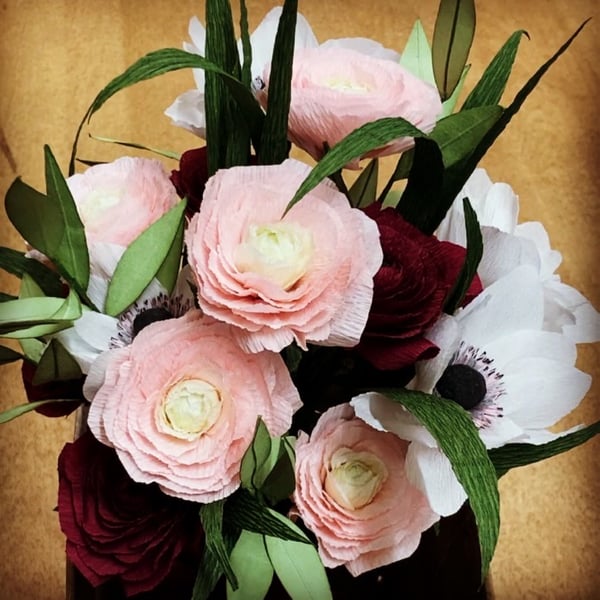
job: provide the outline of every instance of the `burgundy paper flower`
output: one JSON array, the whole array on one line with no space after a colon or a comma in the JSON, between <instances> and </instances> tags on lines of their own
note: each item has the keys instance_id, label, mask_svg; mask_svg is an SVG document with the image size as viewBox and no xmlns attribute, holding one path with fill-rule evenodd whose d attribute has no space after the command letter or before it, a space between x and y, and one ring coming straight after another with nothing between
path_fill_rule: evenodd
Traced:
<instances>
[{"instance_id":1,"label":"burgundy paper flower","mask_svg":"<svg viewBox=\"0 0 600 600\"><path fill-rule=\"evenodd\" d=\"M21 371L24 388L29 402L54 399L69 400L44 405L36 409L36 412L48 417L60 417L68 415L78 408L85 400L83 395L82 388L85 378L74 379L61 381L53 381L38 385L34 385L33 380L36 370L36 364L23 359Z\"/></svg>"},{"instance_id":2,"label":"burgundy paper flower","mask_svg":"<svg viewBox=\"0 0 600 600\"><path fill-rule=\"evenodd\" d=\"M199 211L205 185L208 179L208 168L206 147L188 150L182 154L180 159L179 170L172 170L171 175L171 181L175 187L179 196L187 198L187 204L186 211L189 217Z\"/></svg>"},{"instance_id":3,"label":"burgundy paper flower","mask_svg":"<svg viewBox=\"0 0 600 600\"><path fill-rule=\"evenodd\" d=\"M59 480L58 510L61 528L67 539L66 552L68 557L93 586L97 586L114 577L119 577L127 596L154 589L176 567L182 554L198 547L200 536L197 505L165 496L156 486L135 483L129 478L112 449L99 443L89 432L72 443L66 444L60 455L58 464Z\"/></svg>"},{"instance_id":4,"label":"burgundy paper flower","mask_svg":"<svg viewBox=\"0 0 600 600\"><path fill-rule=\"evenodd\" d=\"M378 369L399 369L412 365L417 360L435 357L439 349L423 335L436 322L442 312L444 303L458 276L465 258L466 248L447 242L441 242L433 236L426 235L405 220L392 208L381 210L380 204L376 203L366 209L366 213L378 223L384 255L384 262L374 279L374 298L366 328L358 348L359 352ZM477 276L470 287L466 297L467 303L483 289Z\"/></svg>"}]
</instances>

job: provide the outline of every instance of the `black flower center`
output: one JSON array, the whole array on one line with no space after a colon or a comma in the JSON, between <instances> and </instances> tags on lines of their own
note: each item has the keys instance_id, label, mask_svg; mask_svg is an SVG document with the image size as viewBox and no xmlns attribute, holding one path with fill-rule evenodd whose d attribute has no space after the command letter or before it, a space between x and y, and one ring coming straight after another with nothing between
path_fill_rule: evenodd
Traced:
<instances>
[{"instance_id":1,"label":"black flower center","mask_svg":"<svg viewBox=\"0 0 600 600\"><path fill-rule=\"evenodd\" d=\"M486 379L479 371L465 364L452 364L447 367L436 385L436 391L443 398L454 401L467 410L472 409L484 399L487 391L486 383Z\"/></svg>"},{"instance_id":2,"label":"black flower center","mask_svg":"<svg viewBox=\"0 0 600 600\"><path fill-rule=\"evenodd\" d=\"M137 336L140 331L153 322L171 319L173 316L170 311L163 307L156 307L143 310L135 316L132 327L133 331L133 337Z\"/></svg>"}]
</instances>

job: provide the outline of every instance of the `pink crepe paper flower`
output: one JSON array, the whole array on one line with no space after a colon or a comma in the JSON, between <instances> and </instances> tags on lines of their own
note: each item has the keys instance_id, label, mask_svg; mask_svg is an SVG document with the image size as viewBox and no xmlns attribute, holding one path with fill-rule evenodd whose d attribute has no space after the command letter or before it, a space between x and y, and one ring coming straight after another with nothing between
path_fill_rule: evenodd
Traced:
<instances>
[{"instance_id":1,"label":"pink crepe paper flower","mask_svg":"<svg viewBox=\"0 0 600 600\"><path fill-rule=\"evenodd\" d=\"M306 525L317 536L319 553L324 565L331 568L344 564L353 576L408 557L414 552L419 545L421 534L438 520L438 516L431 510L423 494L408 481L405 472L405 459L408 443L394 435L374 429L355 416L351 405L343 404L332 408L322 415L309 438L306 434L300 433L296 446L296 487L294 498L297 511Z\"/></svg>"},{"instance_id":2,"label":"pink crepe paper flower","mask_svg":"<svg viewBox=\"0 0 600 600\"><path fill-rule=\"evenodd\" d=\"M271 353L245 354L233 340L228 325L205 319L198 311L190 311L180 318L152 323L140 332L129 346L110 351L94 363L86 384L86 394L92 401L88 419L89 428L101 442L114 448L131 478L142 483L156 482L165 493L183 499L205 503L216 501L233 493L240 485L239 471L242 457L252 441L258 416L264 421L271 435L283 435L290 426L293 414L302 404L281 356Z\"/></svg>"},{"instance_id":3,"label":"pink crepe paper flower","mask_svg":"<svg viewBox=\"0 0 600 600\"><path fill-rule=\"evenodd\" d=\"M145 158L123 157L109 163L96 165L89 168L83 173L71 176L67 181L85 229L88 245L98 242L115 244L125 248L148 227L179 202L179 198L167 172L159 161Z\"/></svg>"},{"instance_id":4,"label":"pink crepe paper flower","mask_svg":"<svg viewBox=\"0 0 600 600\"><path fill-rule=\"evenodd\" d=\"M199 306L206 314L235 326L237 339L245 350L255 352L265 349L279 351L294 341L304 348L308 342L347 347L357 345L365 325L373 295L373 278L383 260L377 225L361 211L350 207L345 197L329 182L322 183L299 202L282 218L286 206L311 168L295 160L288 160L279 165L231 168L217 172L207 183L200 212L191 220L186 237L189 261L197 281Z\"/></svg>"},{"instance_id":5,"label":"pink crepe paper flower","mask_svg":"<svg viewBox=\"0 0 600 600\"><path fill-rule=\"evenodd\" d=\"M292 93L288 124L290 140L318 160L323 156L327 147L332 147L353 131L366 123L385 117L402 117L427 134L433 129L442 109L441 101L437 89L416 77L395 61L368 55L347 47L324 47L299 49L295 52L291 85ZM413 138L404 137L393 141L365 155L370 158L403 152L414 145ZM265 107L268 103L269 66L263 74L265 89L257 96ZM348 167L358 168L358 159Z\"/></svg>"}]
</instances>

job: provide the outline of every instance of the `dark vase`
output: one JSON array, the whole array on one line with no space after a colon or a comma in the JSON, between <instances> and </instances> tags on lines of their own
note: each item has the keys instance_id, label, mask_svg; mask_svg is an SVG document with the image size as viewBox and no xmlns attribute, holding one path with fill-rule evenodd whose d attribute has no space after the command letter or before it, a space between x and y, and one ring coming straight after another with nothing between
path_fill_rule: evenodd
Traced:
<instances>
[{"instance_id":1,"label":"dark vase","mask_svg":"<svg viewBox=\"0 0 600 600\"><path fill-rule=\"evenodd\" d=\"M334 599L343 600L369 598L394 599L400 597L410 600L491 600L488 584L480 585L480 558L476 526L471 508L466 504L460 511L451 517L442 519L437 525L423 534L420 546L410 558L369 572L357 577L352 577L343 566L328 572ZM132 596L131 600L188 600L191 596L194 566L189 564L180 564L177 570L154 591ZM109 582L94 589L72 565L68 565L67 584L67 600L122 600L126 598L117 581ZM275 577L266 600L284 600L289 598ZM211 596L211 600L226 600L225 585L221 582Z\"/></svg>"}]
</instances>

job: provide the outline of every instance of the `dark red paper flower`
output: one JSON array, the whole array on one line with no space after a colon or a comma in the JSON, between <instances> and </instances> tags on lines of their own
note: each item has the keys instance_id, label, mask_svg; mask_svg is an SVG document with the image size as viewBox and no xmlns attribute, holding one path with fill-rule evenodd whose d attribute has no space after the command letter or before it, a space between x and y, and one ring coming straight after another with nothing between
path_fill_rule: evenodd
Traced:
<instances>
[{"instance_id":1,"label":"dark red paper flower","mask_svg":"<svg viewBox=\"0 0 600 600\"><path fill-rule=\"evenodd\" d=\"M186 151L182 154L180 159L179 170L172 170L171 175L171 181L175 187L179 197L187 197L187 203L186 212L190 218L194 214L199 211L205 185L208 179L208 167L206 146L201 148L193 149Z\"/></svg>"},{"instance_id":2,"label":"dark red paper flower","mask_svg":"<svg viewBox=\"0 0 600 600\"><path fill-rule=\"evenodd\" d=\"M40 385L34 385L33 380L36 370L36 365L28 360L23 360L21 370L24 387L27 397L30 402L53 399L68 400L44 405L34 410L39 413L49 417L59 417L68 415L78 408L85 400L82 389L85 377L69 380L48 382Z\"/></svg>"},{"instance_id":3,"label":"dark red paper flower","mask_svg":"<svg viewBox=\"0 0 600 600\"><path fill-rule=\"evenodd\" d=\"M441 315L446 297L456 281L465 258L466 249L449 242L441 242L433 236L426 235L405 220L392 208L381 210L380 204L376 203L368 207L365 212L376 221L379 228L384 256L383 264L374 279L374 298L366 327L358 347L360 354L378 369L399 369L412 365L416 360L435 357L439 349L423 336ZM466 299L471 300L483 289L477 276L470 287Z\"/></svg>"},{"instance_id":4,"label":"dark red paper flower","mask_svg":"<svg viewBox=\"0 0 600 600\"><path fill-rule=\"evenodd\" d=\"M67 538L66 551L68 558L93 586L97 586L114 577L119 579L127 596L155 589L178 566L178 561L184 553L197 552L201 538L197 505L170 497L162 493L157 486L136 483L129 478L114 450L101 444L88 432L72 443L66 444L58 460L59 482L58 509L61 528Z\"/></svg>"}]
</instances>

